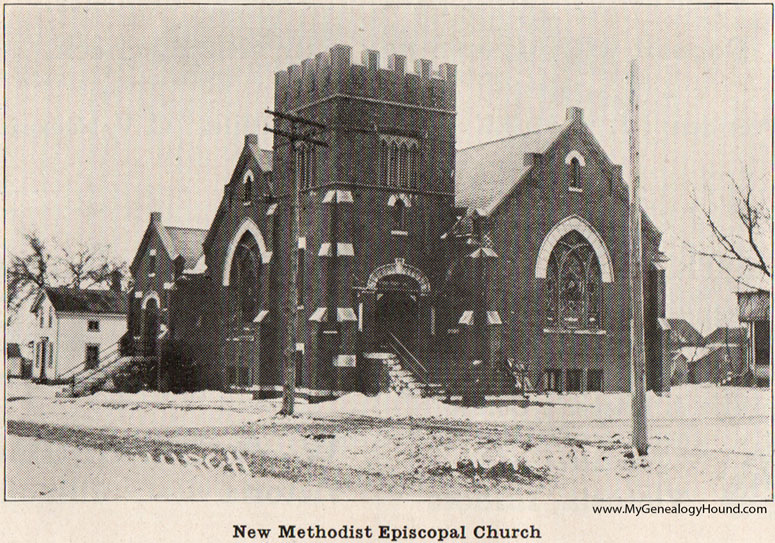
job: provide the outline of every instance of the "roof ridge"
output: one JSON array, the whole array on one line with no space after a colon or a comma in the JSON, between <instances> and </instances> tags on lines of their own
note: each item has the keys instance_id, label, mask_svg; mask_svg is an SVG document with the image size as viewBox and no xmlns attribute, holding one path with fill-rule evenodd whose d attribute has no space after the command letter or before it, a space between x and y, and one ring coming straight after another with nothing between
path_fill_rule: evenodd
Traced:
<instances>
[{"instance_id":1,"label":"roof ridge","mask_svg":"<svg viewBox=\"0 0 775 543\"><path fill-rule=\"evenodd\" d=\"M561 127L565 125L565 123L560 124L538 129L529 131L493 140L480 143L463 148L457 150L458 152L468 150L473 148L517 138L528 135Z\"/></svg>"},{"instance_id":2,"label":"roof ridge","mask_svg":"<svg viewBox=\"0 0 775 543\"><path fill-rule=\"evenodd\" d=\"M170 229L170 228L180 230L190 230L206 232L209 230L206 228L192 227L172 226L165 226L165 228Z\"/></svg>"}]
</instances>

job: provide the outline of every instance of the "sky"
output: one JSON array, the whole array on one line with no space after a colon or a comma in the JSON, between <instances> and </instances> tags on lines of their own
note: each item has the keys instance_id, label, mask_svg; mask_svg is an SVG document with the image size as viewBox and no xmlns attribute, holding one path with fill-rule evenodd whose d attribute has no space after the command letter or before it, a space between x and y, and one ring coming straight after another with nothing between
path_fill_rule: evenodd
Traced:
<instances>
[{"instance_id":1,"label":"sky","mask_svg":"<svg viewBox=\"0 0 775 543\"><path fill-rule=\"evenodd\" d=\"M610 158L624 167L625 180L629 181L629 62L637 57L640 64L640 132L643 205L663 234L662 250L668 254L667 316L687 318L705 335L718 325L737 325L735 295L739 287L708 260L689 254L683 242L703 243L709 232L690 200L691 193L710 204L724 227L736 227L727 173L741 180L747 167L757 196L772 207L772 35L770 6L390 6L6 6L5 35L5 198L7 251L20 251L23 233L34 230L65 245L81 242L111 246L115 254L131 262L152 211L162 211L164 224L208 228L248 133L259 133L261 147L271 148L271 136L261 129L271 121L262 111L273 102L274 73L341 42L353 46L356 60L364 48L380 50L383 68L390 53L406 54L409 67L417 57L457 64L457 148L562 123L568 106L583 107L584 119Z\"/></svg>"}]
</instances>

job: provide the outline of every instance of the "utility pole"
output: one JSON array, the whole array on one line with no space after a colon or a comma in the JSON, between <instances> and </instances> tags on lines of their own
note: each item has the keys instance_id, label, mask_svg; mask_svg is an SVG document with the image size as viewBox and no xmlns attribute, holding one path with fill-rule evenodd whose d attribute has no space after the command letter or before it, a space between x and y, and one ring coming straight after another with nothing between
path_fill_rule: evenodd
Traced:
<instances>
[{"instance_id":1,"label":"utility pole","mask_svg":"<svg viewBox=\"0 0 775 543\"><path fill-rule=\"evenodd\" d=\"M298 163L299 151L304 143L327 147L327 142L313 138L322 132L327 126L298 116L266 109L265 113L272 115L275 119L281 119L290 123L290 130L264 127L264 130L289 140L293 160L293 187L291 209L291 232L290 241L291 245L289 265L290 272L283 312L287 319L287 327L284 353L285 357L284 364L283 404L280 414L293 416L295 395L298 298L298 249L300 225L300 196L302 172Z\"/></svg>"},{"instance_id":2,"label":"utility pole","mask_svg":"<svg viewBox=\"0 0 775 543\"><path fill-rule=\"evenodd\" d=\"M631 380L632 408L633 427L632 431L633 447L640 456L647 455L648 447L646 410L646 368L645 351L642 246L638 133L638 116L639 112L638 93L638 62L634 59L631 64L630 79L630 104L631 108L630 129L630 159L631 175L630 220L630 292L632 316L631 321Z\"/></svg>"}]
</instances>

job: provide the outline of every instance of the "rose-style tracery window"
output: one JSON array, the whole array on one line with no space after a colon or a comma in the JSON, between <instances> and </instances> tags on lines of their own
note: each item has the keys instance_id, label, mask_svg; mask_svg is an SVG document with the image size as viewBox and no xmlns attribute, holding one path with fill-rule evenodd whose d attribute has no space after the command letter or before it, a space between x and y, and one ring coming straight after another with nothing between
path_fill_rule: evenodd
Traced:
<instances>
[{"instance_id":1,"label":"rose-style tracery window","mask_svg":"<svg viewBox=\"0 0 775 543\"><path fill-rule=\"evenodd\" d=\"M601 327L601 272L597 256L589 242L578 232L572 231L559 240L551 254L547 268L546 283L546 319L549 326L568 328L595 329Z\"/></svg>"}]
</instances>

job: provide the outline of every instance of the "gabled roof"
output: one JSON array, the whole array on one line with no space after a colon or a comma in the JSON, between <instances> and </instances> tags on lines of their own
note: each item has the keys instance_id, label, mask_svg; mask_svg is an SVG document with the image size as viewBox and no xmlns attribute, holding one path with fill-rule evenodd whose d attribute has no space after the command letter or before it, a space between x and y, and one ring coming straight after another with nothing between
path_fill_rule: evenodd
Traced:
<instances>
[{"instance_id":1,"label":"gabled roof","mask_svg":"<svg viewBox=\"0 0 775 543\"><path fill-rule=\"evenodd\" d=\"M456 236L465 236L470 233L472 213L476 212L483 216L490 216L506 198L524 179L533 166L526 154L545 154L565 131L576 123L591 141L594 148L606 162L611 163L609 158L580 116L567 115L566 121L562 124L464 148L456 152L456 172L455 176L456 198L456 206L469 208L467 214L454 225L450 232ZM642 207L643 235L656 236L658 245L661 234Z\"/></svg>"},{"instance_id":2,"label":"gabled roof","mask_svg":"<svg viewBox=\"0 0 775 543\"><path fill-rule=\"evenodd\" d=\"M487 216L514 187L531 167L525 160L525 153L544 153L573 122L569 121L563 124L521 134L482 144L476 145L456 151L456 205L478 210Z\"/></svg>"},{"instance_id":3,"label":"gabled roof","mask_svg":"<svg viewBox=\"0 0 775 543\"><path fill-rule=\"evenodd\" d=\"M737 344L741 345L745 343L746 339L746 332L745 328L729 327L719 327L708 335L705 339L705 345L718 344Z\"/></svg>"},{"instance_id":4,"label":"gabled roof","mask_svg":"<svg viewBox=\"0 0 775 543\"><path fill-rule=\"evenodd\" d=\"M192 271L203 252L203 243L207 235L207 230L203 229L171 226L165 227L161 221L160 214L152 213L151 219L131 265L130 270L132 275L136 275L137 269L149 243L152 232L156 232L161 240L162 244L170 259L174 260L180 256L184 257L184 271Z\"/></svg>"},{"instance_id":5,"label":"gabled roof","mask_svg":"<svg viewBox=\"0 0 775 543\"><path fill-rule=\"evenodd\" d=\"M256 161L263 172L271 172L273 168L273 151L262 149L256 144L248 143L247 145Z\"/></svg>"},{"instance_id":6,"label":"gabled roof","mask_svg":"<svg viewBox=\"0 0 775 543\"><path fill-rule=\"evenodd\" d=\"M671 329L671 340L674 344L699 346L704 344L703 336L685 319L672 318L668 319Z\"/></svg>"},{"instance_id":7,"label":"gabled roof","mask_svg":"<svg viewBox=\"0 0 775 543\"><path fill-rule=\"evenodd\" d=\"M184 271L190 271L194 269L197 263L203 254L203 243L207 235L207 230L195 228L175 227L165 227L168 233L174 247L178 255L183 257L185 262L184 267Z\"/></svg>"},{"instance_id":8,"label":"gabled roof","mask_svg":"<svg viewBox=\"0 0 775 543\"><path fill-rule=\"evenodd\" d=\"M22 358L21 350L18 343L7 343L6 348L7 354L7 358Z\"/></svg>"},{"instance_id":9,"label":"gabled roof","mask_svg":"<svg viewBox=\"0 0 775 543\"><path fill-rule=\"evenodd\" d=\"M273 151L262 149L258 146L256 136L252 135L246 135L245 143L236 164L230 180L226 185L227 189L243 172L251 156L258 165L262 172L271 174L273 167ZM219 228L224 216L228 210L226 203L227 194L224 194L203 243L204 248L209 247L213 239ZM266 189L270 195L273 191L270 176L261 176L261 182L267 184ZM260 194L260 191L256 191L256 195Z\"/></svg>"},{"instance_id":10,"label":"gabled roof","mask_svg":"<svg viewBox=\"0 0 775 543\"><path fill-rule=\"evenodd\" d=\"M84 313L126 314L128 306L127 293L110 290L80 289L65 287L45 287L39 294L30 312L36 312L44 295L48 298L54 308L57 312Z\"/></svg>"}]
</instances>

